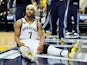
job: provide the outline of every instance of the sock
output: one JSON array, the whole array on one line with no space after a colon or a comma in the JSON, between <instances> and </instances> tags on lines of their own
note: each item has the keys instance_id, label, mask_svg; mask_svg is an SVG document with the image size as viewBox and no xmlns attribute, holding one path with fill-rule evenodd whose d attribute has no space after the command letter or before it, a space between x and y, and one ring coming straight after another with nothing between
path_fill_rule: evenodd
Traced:
<instances>
[{"instance_id":1,"label":"sock","mask_svg":"<svg viewBox=\"0 0 87 65\"><path fill-rule=\"evenodd\" d=\"M61 55L64 57L68 57L68 50L62 50Z\"/></svg>"},{"instance_id":2,"label":"sock","mask_svg":"<svg viewBox=\"0 0 87 65\"><path fill-rule=\"evenodd\" d=\"M64 50L57 48L53 47L55 46L50 45L47 50L47 52L49 55L61 56L68 57L68 50ZM60 54L61 54L62 55L60 55Z\"/></svg>"}]
</instances>

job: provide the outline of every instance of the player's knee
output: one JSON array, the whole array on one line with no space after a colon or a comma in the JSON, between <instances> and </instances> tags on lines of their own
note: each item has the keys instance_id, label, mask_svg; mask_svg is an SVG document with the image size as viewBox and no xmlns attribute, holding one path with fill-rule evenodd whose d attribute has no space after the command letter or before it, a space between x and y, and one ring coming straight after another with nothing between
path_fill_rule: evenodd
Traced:
<instances>
[{"instance_id":1,"label":"player's knee","mask_svg":"<svg viewBox=\"0 0 87 65\"><path fill-rule=\"evenodd\" d=\"M26 46L21 46L20 48L20 52L21 52L23 57L27 57L27 56L30 51L30 49Z\"/></svg>"}]
</instances>

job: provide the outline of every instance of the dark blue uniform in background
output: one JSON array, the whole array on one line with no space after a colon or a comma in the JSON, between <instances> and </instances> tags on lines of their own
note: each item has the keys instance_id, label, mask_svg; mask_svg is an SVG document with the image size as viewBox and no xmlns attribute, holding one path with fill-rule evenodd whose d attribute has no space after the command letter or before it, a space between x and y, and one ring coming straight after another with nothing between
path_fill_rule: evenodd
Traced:
<instances>
[{"instance_id":1,"label":"dark blue uniform in background","mask_svg":"<svg viewBox=\"0 0 87 65\"><path fill-rule=\"evenodd\" d=\"M78 25L77 21L78 23L77 19L77 15L79 7L79 0L70 0L69 9L68 10L67 23L67 28L68 32L72 32L72 19L71 19L73 15L74 19L75 27L74 26L75 33L78 33L77 27Z\"/></svg>"},{"instance_id":2,"label":"dark blue uniform in background","mask_svg":"<svg viewBox=\"0 0 87 65\"><path fill-rule=\"evenodd\" d=\"M23 17L24 16L24 12L26 8L27 5L30 4L31 4L31 0L16 0L16 10L15 14L16 16L16 20L17 20ZM9 8L12 8L13 2L15 0L10 0L9 3Z\"/></svg>"},{"instance_id":3,"label":"dark blue uniform in background","mask_svg":"<svg viewBox=\"0 0 87 65\"><path fill-rule=\"evenodd\" d=\"M66 8L65 3L65 1L63 0L52 0L51 3L51 13L52 27L52 35L57 35L57 34L56 30L58 26L57 26L56 22L57 24L58 17L59 19L59 39L64 38L64 29L63 31L64 27L64 17Z\"/></svg>"}]
</instances>

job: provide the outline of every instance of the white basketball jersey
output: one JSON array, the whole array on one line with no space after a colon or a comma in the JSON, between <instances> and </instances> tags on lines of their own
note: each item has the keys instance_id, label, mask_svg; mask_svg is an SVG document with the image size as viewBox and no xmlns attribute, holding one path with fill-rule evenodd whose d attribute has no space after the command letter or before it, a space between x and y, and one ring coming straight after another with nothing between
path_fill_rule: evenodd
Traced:
<instances>
[{"instance_id":1,"label":"white basketball jersey","mask_svg":"<svg viewBox=\"0 0 87 65\"><path fill-rule=\"evenodd\" d=\"M38 21L35 19L32 24L27 23L27 20L26 22L25 18L20 19L22 20L22 24L20 36L21 41L23 39L36 39L34 40L39 39L37 27Z\"/></svg>"}]
</instances>

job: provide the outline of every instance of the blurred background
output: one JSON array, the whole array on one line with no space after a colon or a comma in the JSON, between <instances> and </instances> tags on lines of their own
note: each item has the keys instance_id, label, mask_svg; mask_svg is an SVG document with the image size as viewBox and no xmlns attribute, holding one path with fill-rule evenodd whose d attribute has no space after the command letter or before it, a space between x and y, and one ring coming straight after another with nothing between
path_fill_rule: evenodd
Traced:
<instances>
[{"instance_id":1,"label":"blurred background","mask_svg":"<svg viewBox=\"0 0 87 65\"><path fill-rule=\"evenodd\" d=\"M44 30L47 36L51 34L52 34L52 29L51 31L52 26L52 22L51 24L52 19L49 19L52 17L50 17L51 15L49 13L53 14L52 13L52 6L56 6L56 4L53 4L52 0L16 0L18 1L14 0L0 0L0 43L1 41L0 45L0 49L3 50L2 47L2 45L6 46L7 43L9 49L10 47L10 46L9 42L13 42L10 44L13 45L12 47L16 46L16 44L14 40L14 25L16 21L17 20L21 18L25 15L25 7L29 4L33 4L36 8L37 10L35 14L35 18L39 18L42 24ZM87 35L87 0L77 0L77 1L79 4L79 8L77 14L77 21L79 22L78 25L79 33L82 37L83 34L83 36ZM65 9L66 11L68 7L69 10L70 5L69 7L70 3L71 5L73 1L74 4L76 4L76 2L74 3L73 0L66 0L64 1L65 5ZM75 19L72 15L71 19L72 27L74 31L75 24L74 19ZM57 24L56 32L58 33L59 31L59 27L60 23L59 25L57 20L56 24ZM68 5L68 1L70 1L69 4L69 5ZM57 1L55 0L54 0L55 2ZM63 1L61 0L60 0L61 2ZM55 13L57 13L56 11ZM67 18L66 16L65 18ZM47 25L46 23L47 21ZM67 25L66 23L65 25ZM54 35L56 35L55 33ZM68 14L68 11L67 12ZM67 20L66 21L67 23Z\"/></svg>"},{"instance_id":2,"label":"blurred background","mask_svg":"<svg viewBox=\"0 0 87 65\"><path fill-rule=\"evenodd\" d=\"M21 0L19 0L19 2L20 4L18 5L16 2L16 0L0 0L0 31L2 32L6 32L13 31L14 24L17 19L16 14L16 10L18 6L21 4L22 5L22 4ZM52 8L48 7L51 6L51 2L50 4L51 0L31 0L31 3L30 0L28 4L32 4L35 5L36 9L37 8L36 16L40 17L42 25L43 24L46 22L47 15L48 17L48 11ZM79 0L79 10L77 14L78 14L79 25L79 29L80 33L85 33L86 35L87 31L87 0ZM48 24L45 29L48 30L49 26ZM65 0L66 2L65 2L67 6L67 2L69 0ZM72 18L72 22L74 25L73 20L73 15ZM18 13L18 14L22 14L20 13L22 12ZM24 15L25 14L21 15L24 16Z\"/></svg>"}]
</instances>

